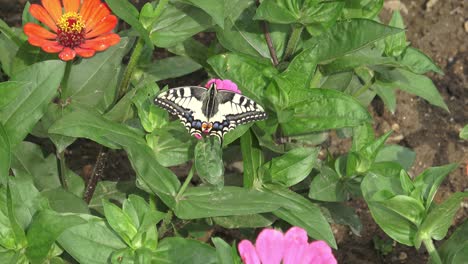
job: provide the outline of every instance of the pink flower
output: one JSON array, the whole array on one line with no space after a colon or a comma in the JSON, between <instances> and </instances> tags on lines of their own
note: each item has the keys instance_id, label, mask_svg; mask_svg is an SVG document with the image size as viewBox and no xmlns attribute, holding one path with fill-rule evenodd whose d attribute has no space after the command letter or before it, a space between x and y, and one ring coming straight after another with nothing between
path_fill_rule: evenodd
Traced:
<instances>
[{"instance_id":1,"label":"pink flower","mask_svg":"<svg viewBox=\"0 0 468 264\"><path fill-rule=\"evenodd\" d=\"M241 94L241 92L238 88L236 84L230 80L212 79L206 83L205 87L208 88L214 83L215 83L217 89L220 90L225 90L230 91Z\"/></svg>"},{"instance_id":2,"label":"pink flower","mask_svg":"<svg viewBox=\"0 0 468 264\"><path fill-rule=\"evenodd\" d=\"M327 264L336 264L337 262L330 247L323 241L315 241L308 244L308 239L307 232L303 229L299 227L291 227L284 236L282 232L272 229L265 229L258 235L255 246L248 240L243 240L239 243L238 248L242 261L246 264Z\"/></svg>"}]
</instances>

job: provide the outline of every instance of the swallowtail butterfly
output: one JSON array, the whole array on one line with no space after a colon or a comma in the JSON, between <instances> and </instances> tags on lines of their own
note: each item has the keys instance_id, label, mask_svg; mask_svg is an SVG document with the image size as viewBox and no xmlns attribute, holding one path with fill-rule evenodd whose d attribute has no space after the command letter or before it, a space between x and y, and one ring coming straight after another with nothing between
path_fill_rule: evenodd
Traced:
<instances>
[{"instance_id":1,"label":"swallowtail butterfly","mask_svg":"<svg viewBox=\"0 0 468 264\"><path fill-rule=\"evenodd\" d=\"M204 134L218 137L222 143L224 134L233 129L239 125L254 121L266 119L267 115L262 107L250 98L237 93L225 90L220 90L216 88L216 84L212 83L208 89L203 87L192 86L173 88L161 93L154 99L154 103L158 106L168 110L170 114L176 115L184 125L190 134L199 138Z\"/></svg>"}]
</instances>

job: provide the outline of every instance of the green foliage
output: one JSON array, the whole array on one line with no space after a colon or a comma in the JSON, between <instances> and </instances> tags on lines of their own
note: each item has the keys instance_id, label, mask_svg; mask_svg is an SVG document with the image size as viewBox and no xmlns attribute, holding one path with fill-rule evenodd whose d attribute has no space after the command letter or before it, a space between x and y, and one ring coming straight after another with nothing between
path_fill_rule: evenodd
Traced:
<instances>
[{"instance_id":1,"label":"green foliage","mask_svg":"<svg viewBox=\"0 0 468 264\"><path fill-rule=\"evenodd\" d=\"M407 174L415 159L415 153L405 147L384 144L392 132L376 137L367 108L375 96L379 96L393 114L396 110L396 88L415 95L448 111L447 106L432 81L422 74L443 72L430 58L407 42L404 22L399 12L394 12L388 26L376 21L384 1L354 0L338 1L264 0L257 5L253 0L163 0L146 3L140 10L127 0L105 0L111 11L126 24L119 43L88 58L80 58L66 63L30 43L20 29L11 27L0 19L0 62L2 72L0 86L0 263L240 263L236 243L230 245L218 236L210 238L214 247L190 237L204 238L197 225L209 230L215 225L228 229L294 225L305 229L310 237L337 247L329 222L348 226L357 235L363 227L355 211L344 202L363 197L378 225L395 241L418 248L424 244L435 261L432 240L443 240L461 202L468 193L455 193L439 205L432 202L445 177L456 168L456 164L430 168L413 179ZM242 125L227 133L222 143L213 137L198 141L189 135L183 125L153 103L155 95L162 90L156 83L180 83L171 80L194 72L198 75L233 80L244 94L266 109L268 120ZM68 147L78 138L90 139L103 147L125 151L137 178L126 181L100 181L89 204L84 203L85 181L67 167ZM444 263L460 263L466 260L466 222L441 246L440 253ZM338 135L353 138L349 152L336 156L323 147L330 130L336 130ZM22 24L39 22L30 15L28 2L22 15ZM187 175L175 175L172 166L193 167ZM389 250L388 244L375 240L375 246L383 254ZM204 85L196 80L181 85ZM460 133L461 138L467 139L466 126Z\"/></svg>"}]
</instances>

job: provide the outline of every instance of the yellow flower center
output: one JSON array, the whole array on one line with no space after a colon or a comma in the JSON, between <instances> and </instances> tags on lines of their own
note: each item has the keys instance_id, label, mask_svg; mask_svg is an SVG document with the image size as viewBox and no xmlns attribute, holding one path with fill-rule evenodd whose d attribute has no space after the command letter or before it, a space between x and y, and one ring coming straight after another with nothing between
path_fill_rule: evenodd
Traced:
<instances>
[{"instance_id":1,"label":"yellow flower center","mask_svg":"<svg viewBox=\"0 0 468 264\"><path fill-rule=\"evenodd\" d=\"M57 36L57 41L62 45L66 47L73 48L78 46L82 44L85 40L85 25L81 15L75 12L67 12L61 16L57 24L58 29Z\"/></svg>"},{"instance_id":2,"label":"yellow flower center","mask_svg":"<svg viewBox=\"0 0 468 264\"><path fill-rule=\"evenodd\" d=\"M75 12L67 12L61 16L57 24L58 28L63 32L70 33L74 32L79 33L85 28L85 24L84 23L81 15Z\"/></svg>"}]
</instances>

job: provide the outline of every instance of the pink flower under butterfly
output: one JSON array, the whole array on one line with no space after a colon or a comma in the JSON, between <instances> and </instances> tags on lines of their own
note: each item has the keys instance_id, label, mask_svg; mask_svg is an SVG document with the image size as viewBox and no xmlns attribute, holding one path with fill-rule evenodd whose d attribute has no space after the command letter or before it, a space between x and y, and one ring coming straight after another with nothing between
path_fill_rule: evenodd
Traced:
<instances>
[{"instance_id":1,"label":"pink flower under butterfly","mask_svg":"<svg viewBox=\"0 0 468 264\"><path fill-rule=\"evenodd\" d=\"M337 263L330 247L323 241L316 241L309 243L307 233L304 229L297 227L292 227L284 234L280 231L272 229L264 229L258 236L254 246L249 240L242 240L238 246L239 253L244 264L249 264L333 264Z\"/></svg>"},{"instance_id":2,"label":"pink flower under butterfly","mask_svg":"<svg viewBox=\"0 0 468 264\"><path fill-rule=\"evenodd\" d=\"M211 79L206 83L205 87L208 88L214 83L215 83L217 89L220 90L224 90L231 91L236 93L241 94L241 92L236 84L230 80L226 79L227 80L215 79Z\"/></svg>"}]
</instances>

